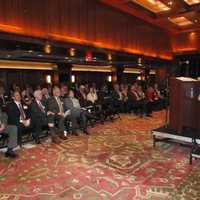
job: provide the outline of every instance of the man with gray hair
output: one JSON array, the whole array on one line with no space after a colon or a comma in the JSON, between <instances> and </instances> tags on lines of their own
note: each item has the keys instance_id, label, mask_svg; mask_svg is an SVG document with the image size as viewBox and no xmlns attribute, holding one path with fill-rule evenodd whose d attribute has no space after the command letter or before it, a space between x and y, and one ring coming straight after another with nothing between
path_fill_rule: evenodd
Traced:
<instances>
[{"instance_id":1,"label":"man with gray hair","mask_svg":"<svg viewBox=\"0 0 200 200\"><path fill-rule=\"evenodd\" d=\"M17 155L14 151L13 149L17 146L17 127L14 125L8 125L7 122L7 114L3 112L2 111L0 107L0 134L8 134L8 145L7 143L8 148L6 153L5 154L6 157L14 158L18 156Z\"/></svg>"},{"instance_id":2,"label":"man with gray hair","mask_svg":"<svg viewBox=\"0 0 200 200\"><path fill-rule=\"evenodd\" d=\"M36 143L39 144L41 143L39 137L40 133L41 133L43 128L46 127L48 127L48 120L47 116L54 114L50 112L47 112L46 108L42 103L42 96L43 98L42 91L40 90L36 90L35 92L34 90L34 95L35 99L32 103L30 107L30 111L31 121L33 129L33 136L35 140Z\"/></svg>"}]
</instances>

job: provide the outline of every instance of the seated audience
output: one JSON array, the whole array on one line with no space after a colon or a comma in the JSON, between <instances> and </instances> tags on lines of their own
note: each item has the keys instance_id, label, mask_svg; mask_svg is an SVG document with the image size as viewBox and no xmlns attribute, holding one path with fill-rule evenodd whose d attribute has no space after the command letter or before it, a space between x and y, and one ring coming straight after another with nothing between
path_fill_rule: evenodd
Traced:
<instances>
[{"instance_id":1,"label":"seated audience","mask_svg":"<svg viewBox=\"0 0 200 200\"><path fill-rule=\"evenodd\" d=\"M101 90L97 90L94 82L90 88L88 84L78 86L78 84L73 85L76 93L76 98L73 90L69 90L68 85L64 84L61 84L61 88L54 86L52 90L52 86L46 87L37 86L38 89L33 93L33 89L30 85L26 84L26 89L21 92L20 88L15 83L13 86L11 94L12 94L13 101L9 102L5 94L4 86L0 86L0 106L4 105L5 109L7 112L7 118L4 112L0 109L0 134L6 133L9 135L8 146L8 150L5 155L8 157L17 157L13 149L17 146L17 142L21 147L22 141L22 135L27 132L32 133L36 144L41 143L40 138L40 134L44 129L49 130L53 142L58 144L63 140L67 140L65 123L70 121L72 132L72 134L77 135L77 129L81 128L85 134L89 134L87 130L88 122L93 122L91 119L99 120L112 119L114 115L120 112L134 111L142 117L144 115L151 117L152 109L160 109L166 106L166 98L161 93L156 83L155 82L154 87L148 86L145 92L140 84L139 86L136 81L130 88L130 91L127 84L114 84L112 89L112 84L108 84L101 87ZM51 91L54 94L51 97ZM198 98L200 99L200 94Z\"/></svg>"},{"instance_id":2,"label":"seated audience","mask_svg":"<svg viewBox=\"0 0 200 200\"><path fill-rule=\"evenodd\" d=\"M53 141L53 142L58 143L60 142L58 136L57 138L56 133L60 138L61 139L66 140L67 138L65 131L65 119L63 103L60 98L61 94L60 88L58 86L54 86L53 89L53 97L50 98L48 102L48 107L47 112L51 112L51 115L48 116L50 131Z\"/></svg>"},{"instance_id":3,"label":"seated audience","mask_svg":"<svg viewBox=\"0 0 200 200\"><path fill-rule=\"evenodd\" d=\"M15 125L11 125L7 124L7 114L3 112L2 111L0 107L0 134L8 134L8 145L7 143L8 148L5 154L6 157L14 158L18 156L17 155L14 151L14 149L17 145L17 127Z\"/></svg>"}]
</instances>

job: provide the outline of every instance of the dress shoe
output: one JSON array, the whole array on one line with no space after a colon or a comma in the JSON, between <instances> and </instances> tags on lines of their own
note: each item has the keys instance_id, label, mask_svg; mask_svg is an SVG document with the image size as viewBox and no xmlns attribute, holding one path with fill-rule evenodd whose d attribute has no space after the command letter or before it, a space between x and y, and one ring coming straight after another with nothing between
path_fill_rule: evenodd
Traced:
<instances>
[{"instance_id":1,"label":"dress shoe","mask_svg":"<svg viewBox=\"0 0 200 200\"><path fill-rule=\"evenodd\" d=\"M5 154L5 156L11 158L15 158L19 156L12 150L8 150Z\"/></svg>"},{"instance_id":2,"label":"dress shoe","mask_svg":"<svg viewBox=\"0 0 200 200\"><path fill-rule=\"evenodd\" d=\"M61 140L56 136L54 137L52 137L52 142L56 144L60 144L61 142Z\"/></svg>"}]
</instances>

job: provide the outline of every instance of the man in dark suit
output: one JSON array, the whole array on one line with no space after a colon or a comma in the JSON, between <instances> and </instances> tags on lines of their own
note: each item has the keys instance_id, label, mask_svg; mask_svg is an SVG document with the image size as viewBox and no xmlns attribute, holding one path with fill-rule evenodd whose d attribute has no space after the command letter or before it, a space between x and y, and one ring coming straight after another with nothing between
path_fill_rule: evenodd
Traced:
<instances>
[{"instance_id":1,"label":"man in dark suit","mask_svg":"<svg viewBox=\"0 0 200 200\"><path fill-rule=\"evenodd\" d=\"M34 93L35 100L32 103L30 107L31 124L33 129L33 133L35 141L37 144L41 143L39 137L40 133L42 132L43 128L47 128L48 126L48 120L47 116L52 115L54 114L50 112L51 111L47 112L46 108L42 103L42 91L40 90L36 90ZM50 127L51 137L52 135L52 140L54 143L58 143L60 142L53 130L52 131Z\"/></svg>"},{"instance_id":2,"label":"man in dark suit","mask_svg":"<svg viewBox=\"0 0 200 200\"><path fill-rule=\"evenodd\" d=\"M22 133L30 129L30 120L27 116L25 109L26 107L23 106L21 102L21 96L19 92L17 91L16 90L13 94L13 102L9 103L7 108L8 120L8 124L17 126L18 130L18 142L20 146L22 143Z\"/></svg>"},{"instance_id":3,"label":"man in dark suit","mask_svg":"<svg viewBox=\"0 0 200 200\"><path fill-rule=\"evenodd\" d=\"M76 135L76 130L78 126L77 124L77 120L80 119L80 121L82 124L83 131L85 134L89 134L87 130L87 124L88 118L93 118L86 110L86 109L80 107L80 104L78 99L74 97L74 92L71 90L70 89L68 98L65 98L64 102L64 106L65 110L70 110L70 115L69 117L72 122L72 131L74 131Z\"/></svg>"},{"instance_id":4,"label":"man in dark suit","mask_svg":"<svg viewBox=\"0 0 200 200\"><path fill-rule=\"evenodd\" d=\"M4 133L8 134L8 148L5 154L6 157L14 158L18 156L17 155L14 151L13 149L17 146L17 127L13 125L8 125L7 122L7 114L3 112L2 111L0 108L0 134L6 134Z\"/></svg>"},{"instance_id":5,"label":"man in dark suit","mask_svg":"<svg viewBox=\"0 0 200 200\"><path fill-rule=\"evenodd\" d=\"M64 140L68 139L67 138L65 132L65 119L63 103L60 98L61 94L60 89L58 86L54 86L53 91L53 97L50 98L48 102L48 110L46 111L50 111L52 114L48 117L49 119L49 125L53 127L51 128L54 128L55 132L57 132L60 138ZM56 121L58 125L57 127L59 127L56 130Z\"/></svg>"}]
</instances>

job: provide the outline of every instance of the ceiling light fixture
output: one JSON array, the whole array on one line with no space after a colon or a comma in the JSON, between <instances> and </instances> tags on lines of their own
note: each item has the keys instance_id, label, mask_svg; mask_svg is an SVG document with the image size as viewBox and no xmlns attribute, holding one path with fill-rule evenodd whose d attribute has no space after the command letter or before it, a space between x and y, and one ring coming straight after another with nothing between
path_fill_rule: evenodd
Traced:
<instances>
[{"instance_id":1,"label":"ceiling light fixture","mask_svg":"<svg viewBox=\"0 0 200 200\"><path fill-rule=\"evenodd\" d=\"M50 54L52 50L52 49L51 45L47 42L44 47L44 52L48 54Z\"/></svg>"},{"instance_id":2,"label":"ceiling light fixture","mask_svg":"<svg viewBox=\"0 0 200 200\"><path fill-rule=\"evenodd\" d=\"M200 0L184 0L187 4L191 6L192 5L200 3Z\"/></svg>"},{"instance_id":3,"label":"ceiling light fixture","mask_svg":"<svg viewBox=\"0 0 200 200\"><path fill-rule=\"evenodd\" d=\"M186 26L194 24L194 23L185 17L181 16L182 17L178 17L170 18L171 17L167 18L170 19L168 20L175 24L179 26Z\"/></svg>"},{"instance_id":4,"label":"ceiling light fixture","mask_svg":"<svg viewBox=\"0 0 200 200\"><path fill-rule=\"evenodd\" d=\"M132 2L138 4L143 7L151 11L152 12L157 13L169 11L171 9L167 3L166 4L162 2L159 0L132 0ZM173 2L171 0L170 2L171 6Z\"/></svg>"},{"instance_id":5,"label":"ceiling light fixture","mask_svg":"<svg viewBox=\"0 0 200 200\"><path fill-rule=\"evenodd\" d=\"M69 53L71 57L75 56L75 49L74 48L70 48L69 51Z\"/></svg>"}]
</instances>

